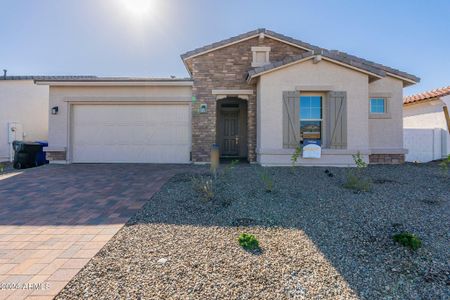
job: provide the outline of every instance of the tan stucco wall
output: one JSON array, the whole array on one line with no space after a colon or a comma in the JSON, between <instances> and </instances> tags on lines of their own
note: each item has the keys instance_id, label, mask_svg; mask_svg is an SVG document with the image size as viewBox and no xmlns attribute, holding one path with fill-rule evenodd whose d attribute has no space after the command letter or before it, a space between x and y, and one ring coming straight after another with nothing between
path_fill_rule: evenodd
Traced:
<instances>
[{"instance_id":1,"label":"tan stucco wall","mask_svg":"<svg viewBox=\"0 0 450 300\"><path fill-rule=\"evenodd\" d=\"M402 81L391 77L387 77L373 82L369 84L369 97L379 97L385 95L387 96L388 104L387 110L388 116L387 118L369 118L369 143L372 153L397 153L402 152L403 148L403 85ZM367 106L369 106L369 100L367 100Z\"/></svg>"},{"instance_id":2,"label":"tan stucco wall","mask_svg":"<svg viewBox=\"0 0 450 300\"><path fill-rule=\"evenodd\" d=\"M328 155L324 153L321 159L307 160L301 160L300 163L304 164L351 165L353 161L350 154L360 151L366 160L369 152L369 140L368 129L369 125L368 112L368 76L364 74L324 60L316 64L309 60L260 76L258 84L258 89L260 93L257 104L258 110L257 123L260 139L257 150L259 162L265 165L277 165L290 164L290 157L293 150L282 149L282 91L292 91L301 86L321 86L328 87L334 91L347 91L347 110L348 151L338 150L328 151Z\"/></svg>"},{"instance_id":3,"label":"tan stucco wall","mask_svg":"<svg viewBox=\"0 0 450 300\"><path fill-rule=\"evenodd\" d=\"M8 127L8 122L17 122L22 124L25 136L24 139L29 141L42 140L47 140L48 136L48 104L49 90L48 86L38 86L34 84L33 80L2 80L0 83L0 161L9 160Z\"/></svg>"},{"instance_id":4,"label":"tan stucco wall","mask_svg":"<svg viewBox=\"0 0 450 300\"><path fill-rule=\"evenodd\" d=\"M49 115L49 150L61 150L65 149L70 152L69 146L70 124L70 104L99 102L102 103L143 103L150 102L154 103L179 102L190 103L192 95L192 90L191 86L128 86L124 87L116 86L79 86L75 87L65 86L50 86L50 94L49 109L57 105L59 109L58 115Z\"/></svg>"}]
</instances>

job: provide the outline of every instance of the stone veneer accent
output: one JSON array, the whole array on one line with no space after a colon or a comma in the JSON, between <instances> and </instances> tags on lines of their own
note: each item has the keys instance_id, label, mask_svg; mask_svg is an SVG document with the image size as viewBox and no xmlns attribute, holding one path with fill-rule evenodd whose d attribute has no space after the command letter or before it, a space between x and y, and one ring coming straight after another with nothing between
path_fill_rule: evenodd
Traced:
<instances>
[{"instance_id":1,"label":"stone veneer accent","mask_svg":"<svg viewBox=\"0 0 450 300\"><path fill-rule=\"evenodd\" d=\"M46 159L50 161L65 161L66 159L66 151L45 151L46 155Z\"/></svg>"},{"instance_id":2,"label":"stone veneer accent","mask_svg":"<svg viewBox=\"0 0 450 300\"><path fill-rule=\"evenodd\" d=\"M304 50L267 37L262 39L258 37L246 40L191 58L186 59L186 63L191 72L194 81L193 94L197 100L193 103L192 110L192 162L209 162L210 158L210 148L212 144L216 143L216 96L212 94L212 90L254 90L253 95L249 95L248 100L247 134L248 146L248 160L251 162L256 161L256 84L249 85L246 80L246 74L251 69L252 55L251 47L256 46L265 46L271 48L269 58L271 62L280 61L290 56L298 55L306 51ZM207 113L201 114L198 112L200 105L206 103L208 107Z\"/></svg>"},{"instance_id":3,"label":"stone veneer accent","mask_svg":"<svg viewBox=\"0 0 450 300\"><path fill-rule=\"evenodd\" d=\"M369 163L372 164L403 164L405 161L405 155L403 154L373 154L369 155Z\"/></svg>"}]
</instances>

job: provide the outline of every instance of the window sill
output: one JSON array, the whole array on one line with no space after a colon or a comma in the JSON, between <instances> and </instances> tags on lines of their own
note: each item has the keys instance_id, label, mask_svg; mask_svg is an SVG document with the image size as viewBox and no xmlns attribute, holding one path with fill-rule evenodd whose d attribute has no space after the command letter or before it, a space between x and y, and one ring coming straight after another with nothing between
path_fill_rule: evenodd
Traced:
<instances>
[{"instance_id":1,"label":"window sill","mask_svg":"<svg viewBox=\"0 0 450 300\"><path fill-rule=\"evenodd\" d=\"M391 114L389 113L371 114L369 113L369 119L391 119Z\"/></svg>"}]
</instances>

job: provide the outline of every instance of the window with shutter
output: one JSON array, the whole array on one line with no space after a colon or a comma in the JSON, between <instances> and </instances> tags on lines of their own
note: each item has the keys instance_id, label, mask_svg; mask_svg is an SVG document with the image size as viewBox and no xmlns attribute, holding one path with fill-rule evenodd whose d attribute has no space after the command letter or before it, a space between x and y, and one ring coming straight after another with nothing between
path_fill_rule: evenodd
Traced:
<instances>
[{"instance_id":1,"label":"window with shutter","mask_svg":"<svg viewBox=\"0 0 450 300\"><path fill-rule=\"evenodd\" d=\"M284 91L283 94L283 148L295 148L299 146L300 140L300 124L299 120L300 104L300 92L296 91Z\"/></svg>"},{"instance_id":2,"label":"window with shutter","mask_svg":"<svg viewBox=\"0 0 450 300\"><path fill-rule=\"evenodd\" d=\"M327 147L334 149L343 149L347 148L347 97L346 92L339 92L333 91L328 93L328 99L327 138Z\"/></svg>"}]
</instances>

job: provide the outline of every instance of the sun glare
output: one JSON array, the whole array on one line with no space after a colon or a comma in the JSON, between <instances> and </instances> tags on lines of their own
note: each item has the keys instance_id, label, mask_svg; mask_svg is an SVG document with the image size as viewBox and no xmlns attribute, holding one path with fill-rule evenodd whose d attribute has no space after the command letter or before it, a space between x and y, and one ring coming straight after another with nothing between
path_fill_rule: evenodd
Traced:
<instances>
[{"instance_id":1,"label":"sun glare","mask_svg":"<svg viewBox=\"0 0 450 300\"><path fill-rule=\"evenodd\" d=\"M143 16L147 15L152 12L153 1L151 0L121 0L122 3L124 8L129 12L137 16Z\"/></svg>"}]
</instances>

